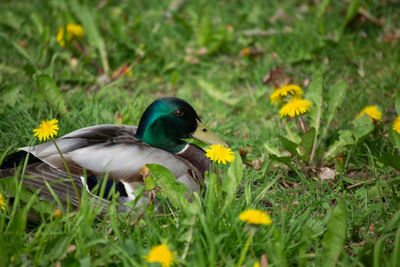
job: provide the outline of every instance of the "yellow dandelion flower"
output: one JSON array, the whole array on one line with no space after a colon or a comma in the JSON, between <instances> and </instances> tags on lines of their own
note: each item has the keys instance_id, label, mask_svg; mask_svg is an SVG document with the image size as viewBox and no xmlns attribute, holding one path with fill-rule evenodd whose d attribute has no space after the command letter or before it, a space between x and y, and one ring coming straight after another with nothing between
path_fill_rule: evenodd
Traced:
<instances>
[{"instance_id":1,"label":"yellow dandelion flower","mask_svg":"<svg viewBox=\"0 0 400 267\"><path fill-rule=\"evenodd\" d=\"M175 261L174 254L175 253L171 252L165 244L160 244L162 245L153 246L147 256L144 256L147 262L151 263L155 263L156 262L161 263L162 267L168 267L173 265Z\"/></svg>"},{"instance_id":2,"label":"yellow dandelion flower","mask_svg":"<svg viewBox=\"0 0 400 267\"><path fill-rule=\"evenodd\" d=\"M269 225L273 222L272 221L269 215L269 214L260 210L254 209L248 209L250 210L246 210L241 213L240 212L239 218L240 220L245 222L249 224L259 225L260 224Z\"/></svg>"},{"instance_id":3,"label":"yellow dandelion flower","mask_svg":"<svg viewBox=\"0 0 400 267\"><path fill-rule=\"evenodd\" d=\"M70 41L74 39L79 39L83 38L84 34L84 30L82 26L77 24L70 24L70 23L65 26L61 27L60 27L56 37L58 42L60 46L64 46L65 44L65 40ZM65 37L65 28L67 33Z\"/></svg>"},{"instance_id":4,"label":"yellow dandelion flower","mask_svg":"<svg viewBox=\"0 0 400 267\"><path fill-rule=\"evenodd\" d=\"M283 98L289 94L296 97L301 97L303 94L303 92L300 86L296 85L286 85L277 89L271 94L270 99L271 103L279 103L283 101Z\"/></svg>"},{"instance_id":5,"label":"yellow dandelion flower","mask_svg":"<svg viewBox=\"0 0 400 267\"><path fill-rule=\"evenodd\" d=\"M255 263L254 261L253 267L260 267L260 264L257 260Z\"/></svg>"},{"instance_id":6,"label":"yellow dandelion flower","mask_svg":"<svg viewBox=\"0 0 400 267\"><path fill-rule=\"evenodd\" d=\"M62 214L61 210L56 208L55 210L54 208L54 218L57 219L61 217L62 215Z\"/></svg>"},{"instance_id":7,"label":"yellow dandelion flower","mask_svg":"<svg viewBox=\"0 0 400 267\"><path fill-rule=\"evenodd\" d=\"M305 113L310 111L309 107L313 105L310 101L295 97L293 97L290 101L281 108L279 112L281 118L285 116L287 116L294 117Z\"/></svg>"},{"instance_id":8,"label":"yellow dandelion flower","mask_svg":"<svg viewBox=\"0 0 400 267\"><path fill-rule=\"evenodd\" d=\"M393 130L400 134L400 116L398 116L394 121L392 127Z\"/></svg>"},{"instance_id":9,"label":"yellow dandelion flower","mask_svg":"<svg viewBox=\"0 0 400 267\"><path fill-rule=\"evenodd\" d=\"M7 209L6 208L6 204L3 196L0 192L0 208L3 210Z\"/></svg>"},{"instance_id":10,"label":"yellow dandelion flower","mask_svg":"<svg viewBox=\"0 0 400 267\"><path fill-rule=\"evenodd\" d=\"M364 108L363 108L360 113L355 117L358 118L363 115L366 115L370 117L371 121L375 120L377 121L381 121L382 114L379 110L377 106L368 106Z\"/></svg>"},{"instance_id":11,"label":"yellow dandelion flower","mask_svg":"<svg viewBox=\"0 0 400 267\"><path fill-rule=\"evenodd\" d=\"M211 145L209 149L206 149L206 157L210 158L212 160L218 162L216 163L220 163L222 162L225 166L226 162L226 161L231 162L235 159L233 152L230 148L223 146L219 144L215 144L217 145Z\"/></svg>"},{"instance_id":12,"label":"yellow dandelion flower","mask_svg":"<svg viewBox=\"0 0 400 267\"><path fill-rule=\"evenodd\" d=\"M43 140L45 141L50 138L57 135L57 131L59 130L58 124L58 120L56 119L49 120L45 119L47 120L43 120L38 128L33 130L34 134L34 136L37 136L41 142Z\"/></svg>"}]
</instances>

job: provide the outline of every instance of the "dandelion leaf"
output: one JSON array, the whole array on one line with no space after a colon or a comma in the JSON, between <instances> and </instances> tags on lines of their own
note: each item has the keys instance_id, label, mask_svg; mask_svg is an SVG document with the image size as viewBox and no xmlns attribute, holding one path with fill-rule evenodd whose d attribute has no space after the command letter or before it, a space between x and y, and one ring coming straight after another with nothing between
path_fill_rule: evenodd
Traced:
<instances>
[{"instance_id":1,"label":"dandelion leaf","mask_svg":"<svg viewBox=\"0 0 400 267\"><path fill-rule=\"evenodd\" d=\"M277 161L282 163L288 166L293 169L294 169L294 167L291 162L291 157L285 156L280 157L273 154L269 154L269 159Z\"/></svg>"},{"instance_id":2,"label":"dandelion leaf","mask_svg":"<svg viewBox=\"0 0 400 267\"><path fill-rule=\"evenodd\" d=\"M315 137L315 129L316 128L312 127L302 136L302 149L304 158L305 158L308 160L310 154L313 146L313 142Z\"/></svg>"},{"instance_id":3,"label":"dandelion leaf","mask_svg":"<svg viewBox=\"0 0 400 267\"><path fill-rule=\"evenodd\" d=\"M308 114L311 120L310 123L311 127L314 127L316 131L316 135L318 136L321 117L322 111L322 104L323 78L323 74L321 70L318 70L313 76L312 81L309 86L306 93L305 98L313 103L313 107L312 105Z\"/></svg>"},{"instance_id":4,"label":"dandelion leaf","mask_svg":"<svg viewBox=\"0 0 400 267\"><path fill-rule=\"evenodd\" d=\"M5 91L2 96L2 101L4 106L7 106L14 107L19 97L19 87L17 86L11 86L11 87L4 90Z\"/></svg>"},{"instance_id":5,"label":"dandelion leaf","mask_svg":"<svg viewBox=\"0 0 400 267\"><path fill-rule=\"evenodd\" d=\"M321 135L321 139L325 137L328 131L330 125L333 119L336 114L337 109L342 103L346 94L347 89L348 85L347 81L341 81L332 86L329 91L328 96L328 105L326 114L325 118L325 122L323 131Z\"/></svg>"},{"instance_id":6,"label":"dandelion leaf","mask_svg":"<svg viewBox=\"0 0 400 267\"><path fill-rule=\"evenodd\" d=\"M298 146L297 144L282 136L279 136L279 138L281 142L285 149L291 153L293 155L297 157L299 156L298 152L297 151Z\"/></svg>"},{"instance_id":7,"label":"dandelion leaf","mask_svg":"<svg viewBox=\"0 0 400 267\"><path fill-rule=\"evenodd\" d=\"M390 130L389 133L389 137L394 146L396 146L399 150L400 148L400 134L399 134L393 130Z\"/></svg>"},{"instance_id":8,"label":"dandelion leaf","mask_svg":"<svg viewBox=\"0 0 400 267\"><path fill-rule=\"evenodd\" d=\"M352 122L354 129L350 130L344 130L340 131L339 140L335 141L329 148L324 157L327 158L333 158L347 146L351 145L355 145L362 142L374 129L373 123L371 121L368 116L362 116Z\"/></svg>"},{"instance_id":9,"label":"dandelion leaf","mask_svg":"<svg viewBox=\"0 0 400 267\"><path fill-rule=\"evenodd\" d=\"M185 196L187 189L185 185L177 182L174 176L168 169L163 166L156 164L147 164L146 166L150 169L151 175L154 179L155 183L162 188L160 191L160 195L164 198L168 199L173 206L181 208L186 206L187 208L188 202Z\"/></svg>"},{"instance_id":10,"label":"dandelion leaf","mask_svg":"<svg viewBox=\"0 0 400 267\"><path fill-rule=\"evenodd\" d=\"M399 91L396 96L395 103L395 107L397 114L400 114L400 91Z\"/></svg>"},{"instance_id":11,"label":"dandelion leaf","mask_svg":"<svg viewBox=\"0 0 400 267\"><path fill-rule=\"evenodd\" d=\"M40 93L43 96L47 99L48 103L52 104L54 107L56 109L65 115L68 113L65 105L63 97L60 90L57 86L54 80L49 76L45 74L42 74L37 77L36 83Z\"/></svg>"},{"instance_id":12,"label":"dandelion leaf","mask_svg":"<svg viewBox=\"0 0 400 267\"><path fill-rule=\"evenodd\" d=\"M368 135L373 131L374 127L373 123L372 122L369 117L370 116L361 116L361 117L353 121L352 123L354 127L354 130L352 130L353 135L357 143L359 143Z\"/></svg>"},{"instance_id":13,"label":"dandelion leaf","mask_svg":"<svg viewBox=\"0 0 400 267\"><path fill-rule=\"evenodd\" d=\"M341 130L340 133L339 139L332 144L329 148L327 152L325 153L324 158L332 158L342 151L345 146L354 144L355 142L353 135L351 130Z\"/></svg>"},{"instance_id":14,"label":"dandelion leaf","mask_svg":"<svg viewBox=\"0 0 400 267\"><path fill-rule=\"evenodd\" d=\"M71 238L68 234L64 233L62 234L56 235L55 238L47 242L47 243L44 250L44 254L41 258L41 264L45 265L54 260L59 258L62 254L64 254Z\"/></svg>"},{"instance_id":15,"label":"dandelion leaf","mask_svg":"<svg viewBox=\"0 0 400 267\"><path fill-rule=\"evenodd\" d=\"M390 153L384 153L378 160L383 163L394 168L398 170L400 170L400 156L395 155Z\"/></svg>"},{"instance_id":16,"label":"dandelion leaf","mask_svg":"<svg viewBox=\"0 0 400 267\"><path fill-rule=\"evenodd\" d=\"M236 194L238 186L239 186L241 181L243 177L243 170L242 163L243 165L240 155L237 153L235 153L235 159L231 164L228 170L227 175L224 179L221 187L222 191L226 193L225 202L225 203L229 204L232 201Z\"/></svg>"},{"instance_id":17,"label":"dandelion leaf","mask_svg":"<svg viewBox=\"0 0 400 267\"><path fill-rule=\"evenodd\" d=\"M11 220L6 231L6 235L11 236L13 236L13 239L19 239L25 232L26 225L27 221L27 217L29 208L27 207L23 207L25 208L20 209Z\"/></svg>"}]
</instances>

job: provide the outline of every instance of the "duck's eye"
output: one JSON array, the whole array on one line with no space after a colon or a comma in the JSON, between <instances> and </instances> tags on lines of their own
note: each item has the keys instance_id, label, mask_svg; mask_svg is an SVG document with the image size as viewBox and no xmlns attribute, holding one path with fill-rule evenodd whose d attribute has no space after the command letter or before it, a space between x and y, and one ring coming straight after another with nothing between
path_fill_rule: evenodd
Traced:
<instances>
[{"instance_id":1,"label":"duck's eye","mask_svg":"<svg viewBox=\"0 0 400 267\"><path fill-rule=\"evenodd\" d=\"M184 114L184 112L180 110L176 110L175 112L174 110L174 115L177 117L182 117Z\"/></svg>"}]
</instances>

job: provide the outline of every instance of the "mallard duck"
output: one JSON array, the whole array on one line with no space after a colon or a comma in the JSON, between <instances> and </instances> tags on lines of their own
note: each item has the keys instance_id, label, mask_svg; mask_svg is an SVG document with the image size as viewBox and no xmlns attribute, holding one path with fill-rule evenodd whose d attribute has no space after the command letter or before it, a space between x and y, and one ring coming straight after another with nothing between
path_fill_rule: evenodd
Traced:
<instances>
[{"instance_id":1,"label":"mallard duck","mask_svg":"<svg viewBox=\"0 0 400 267\"><path fill-rule=\"evenodd\" d=\"M56 142L61 151L70 170L80 193L83 187L90 191L104 177L108 177L109 181L106 188L110 188L114 180L116 189L120 194L119 201L124 202L135 200L132 192L136 189L135 182L143 183L143 177L139 170L148 163L160 164L169 169L178 181L186 185L188 193L198 191L204 177L204 173L210 169L210 161L201 148L184 140L188 138L193 138L208 144L216 144L229 145L203 124L192 106L184 100L172 97L156 99L144 112L138 126L116 125L111 124L92 126L76 130L57 139ZM37 145L19 148L19 151L6 157L0 168L0 177L6 177L13 176L18 165L29 155L28 164L25 171L25 175L31 178L24 178L23 183L32 190L39 190L42 197L52 199L52 195L46 185L45 180L49 183L59 199L65 204L68 200L75 207L79 206L79 202L73 190L72 183L65 180L69 178L61 158L52 141ZM107 199L97 197L101 204L108 205Z\"/></svg>"}]
</instances>

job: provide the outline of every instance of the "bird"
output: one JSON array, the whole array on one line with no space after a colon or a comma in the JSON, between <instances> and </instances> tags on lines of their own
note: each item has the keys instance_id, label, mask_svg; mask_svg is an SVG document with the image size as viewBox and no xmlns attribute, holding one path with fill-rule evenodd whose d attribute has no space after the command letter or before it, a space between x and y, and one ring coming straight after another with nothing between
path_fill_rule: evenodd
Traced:
<instances>
[{"instance_id":1,"label":"bird","mask_svg":"<svg viewBox=\"0 0 400 267\"><path fill-rule=\"evenodd\" d=\"M211 131L201 120L192 106L185 100L174 97L166 97L157 99L146 108L137 126L107 124L91 126L76 130L57 139L55 141L64 158L78 192L85 190L99 203L106 209L110 201L105 194L100 196L93 193L93 189L105 180L107 193L112 189L119 192L118 202L124 203L135 200L134 192L137 188L136 183L143 183L143 176L141 172L146 164L152 163L161 165L169 169L176 178L177 182L183 183L187 189L186 193L199 192L203 184L205 172L210 170L211 162L205 155L204 149L184 139L192 138L209 145L219 144L230 147L226 141ZM75 194L63 161L57 148L51 140L38 145L22 147L16 152L5 157L0 167L0 178L17 176L18 167L26 160L26 165L23 182L28 189L34 191L39 190L39 195L44 199L53 200L52 190L65 206L68 201L73 208L79 208L79 197ZM119 205L123 211L127 209Z\"/></svg>"}]
</instances>

